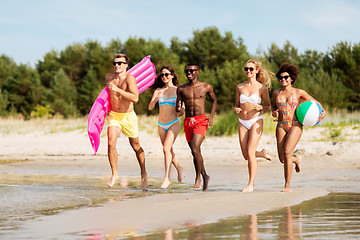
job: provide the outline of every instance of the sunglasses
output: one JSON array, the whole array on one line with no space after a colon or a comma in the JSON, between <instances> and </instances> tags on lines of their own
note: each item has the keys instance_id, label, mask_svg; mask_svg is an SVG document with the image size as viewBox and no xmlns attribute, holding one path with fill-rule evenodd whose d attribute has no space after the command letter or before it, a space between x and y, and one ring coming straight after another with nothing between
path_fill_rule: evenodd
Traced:
<instances>
[{"instance_id":1,"label":"sunglasses","mask_svg":"<svg viewBox=\"0 0 360 240\"><path fill-rule=\"evenodd\" d=\"M192 74L196 71L198 71L198 69L186 69L184 70L185 74L186 74L190 72Z\"/></svg>"},{"instance_id":2,"label":"sunglasses","mask_svg":"<svg viewBox=\"0 0 360 240\"><path fill-rule=\"evenodd\" d=\"M172 74L168 73L162 73L161 72L160 77L166 77L166 78L170 75Z\"/></svg>"},{"instance_id":3,"label":"sunglasses","mask_svg":"<svg viewBox=\"0 0 360 240\"><path fill-rule=\"evenodd\" d=\"M117 65L121 66L122 64L126 64L126 62L118 61L120 62L113 62L114 67L115 66Z\"/></svg>"},{"instance_id":4,"label":"sunglasses","mask_svg":"<svg viewBox=\"0 0 360 240\"><path fill-rule=\"evenodd\" d=\"M286 76L279 76L278 80L279 79L280 80L285 79L286 80L291 76L287 75L284 75Z\"/></svg>"},{"instance_id":5,"label":"sunglasses","mask_svg":"<svg viewBox=\"0 0 360 240\"><path fill-rule=\"evenodd\" d=\"M253 67L245 67L244 69L246 73L249 69L251 72L255 70L254 69Z\"/></svg>"}]
</instances>

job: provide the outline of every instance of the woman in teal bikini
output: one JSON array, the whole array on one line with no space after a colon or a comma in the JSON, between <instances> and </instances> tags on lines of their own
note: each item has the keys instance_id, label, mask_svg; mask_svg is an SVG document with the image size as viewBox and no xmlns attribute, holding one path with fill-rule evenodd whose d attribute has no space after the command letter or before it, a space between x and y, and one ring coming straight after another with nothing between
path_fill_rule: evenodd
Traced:
<instances>
[{"instance_id":1,"label":"woman in teal bikini","mask_svg":"<svg viewBox=\"0 0 360 240\"><path fill-rule=\"evenodd\" d=\"M263 119L262 112L270 111L271 105L268 89L270 88L271 82L270 73L262 67L260 63L254 60L248 60L244 69L248 79L246 82L238 84L236 88L236 95L234 112L239 114L239 122L238 126L240 147L244 157L248 162L249 181L247 186L242 192L252 192L254 189L254 184L257 166L257 162L256 157L266 158L267 160L271 160L264 149L261 151L256 151L263 129ZM260 105L263 99L264 105Z\"/></svg>"},{"instance_id":2,"label":"woman in teal bikini","mask_svg":"<svg viewBox=\"0 0 360 240\"><path fill-rule=\"evenodd\" d=\"M159 109L158 128L159 134L163 147L165 167L165 177L163 182L161 188L166 189L170 184L170 178L171 162L175 167L178 174L178 181L181 182L182 180L182 167L177 163L175 155L173 151L173 144L180 130L181 125L180 124L179 116L183 115L184 111L182 111L178 114L175 110L176 100L176 92L178 81L175 71L171 66L163 66L160 70L160 72L151 88L155 90L151 100L148 107L150 111L155 108L156 102L159 102Z\"/></svg>"},{"instance_id":3,"label":"woman in teal bikini","mask_svg":"<svg viewBox=\"0 0 360 240\"><path fill-rule=\"evenodd\" d=\"M284 165L285 184L283 192L290 192L290 183L292 172L292 165L294 162L296 172L300 172L300 158L293 155L294 150L302 134L303 129L301 124L298 121L295 112L296 108L300 101L300 99L307 101L312 100L318 102L306 92L301 89L297 89L292 87L298 77L299 71L296 66L285 62L280 67L276 75L282 87L273 91L273 110L272 115L276 118L278 122L276 130L277 147L279 159ZM319 103L323 110L323 111L319 119L321 121L325 115L325 111L321 104Z\"/></svg>"}]
</instances>

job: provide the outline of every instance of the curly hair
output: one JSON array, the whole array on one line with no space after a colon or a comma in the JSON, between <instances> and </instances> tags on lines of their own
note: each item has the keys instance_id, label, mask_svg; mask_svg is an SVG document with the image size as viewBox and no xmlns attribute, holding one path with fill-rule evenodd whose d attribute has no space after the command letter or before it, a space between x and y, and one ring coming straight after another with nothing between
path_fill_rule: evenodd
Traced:
<instances>
[{"instance_id":1,"label":"curly hair","mask_svg":"<svg viewBox=\"0 0 360 240\"><path fill-rule=\"evenodd\" d=\"M284 62L280 67L277 73L276 72L276 77L279 78L281 74L281 73L286 72L290 75L292 81L291 84L294 84L296 81L300 72L299 73L299 68L298 70L297 66L287 63L289 62Z\"/></svg>"},{"instance_id":2,"label":"curly hair","mask_svg":"<svg viewBox=\"0 0 360 240\"><path fill-rule=\"evenodd\" d=\"M157 76L153 84L149 87L154 90L158 88L161 88L165 86L165 84L162 80L161 77L161 73L163 69L167 69L171 74L173 76L172 81L173 85L178 86L178 81L177 74L175 72L174 68L168 65L165 66L164 66L160 69L160 73Z\"/></svg>"},{"instance_id":3,"label":"curly hair","mask_svg":"<svg viewBox=\"0 0 360 240\"><path fill-rule=\"evenodd\" d=\"M251 63L253 63L258 71L258 72L256 75L256 80L261 83L264 84L269 90L271 87L271 78L274 74L266 69L262 67L262 65L260 61L257 61L253 59L251 59L247 61L246 64Z\"/></svg>"}]
</instances>

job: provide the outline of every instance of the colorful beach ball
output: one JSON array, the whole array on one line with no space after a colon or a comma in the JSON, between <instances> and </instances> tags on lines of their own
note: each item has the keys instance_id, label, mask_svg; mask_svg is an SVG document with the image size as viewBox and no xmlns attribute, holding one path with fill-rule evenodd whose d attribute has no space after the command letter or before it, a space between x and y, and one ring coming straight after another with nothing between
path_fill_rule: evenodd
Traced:
<instances>
[{"instance_id":1,"label":"colorful beach ball","mask_svg":"<svg viewBox=\"0 0 360 240\"><path fill-rule=\"evenodd\" d=\"M319 118L322 111L321 105L314 101L305 101L298 105L298 106L296 110L296 115L299 121L303 126L307 126L311 127L317 125L319 122Z\"/></svg>"}]
</instances>

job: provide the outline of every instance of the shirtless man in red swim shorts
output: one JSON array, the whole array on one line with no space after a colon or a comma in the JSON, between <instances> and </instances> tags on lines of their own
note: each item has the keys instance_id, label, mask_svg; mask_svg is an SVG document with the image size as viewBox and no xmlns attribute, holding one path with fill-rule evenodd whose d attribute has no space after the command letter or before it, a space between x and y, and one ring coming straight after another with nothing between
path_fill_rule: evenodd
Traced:
<instances>
[{"instance_id":1,"label":"shirtless man in red swim shorts","mask_svg":"<svg viewBox=\"0 0 360 240\"><path fill-rule=\"evenodd\" d=\"M207 128L212 126L217 103L215 94L211 85L203 82L198 81L199 67L196 63L190 63L185 67L185 72L188 82L178 87L177 92L176 111L180 112L183 102L185 106L185 112L184 129L187 141L192 153L196 174L194 190L201 190L201 182L200 173L204 181L202 190L206 191L208 187L209 177L206 173L201 152L201 145L205 137L207 130ZM210 116L205 116L205 101L207 95L211 102L211 111Z\"/></svg>"}]
</instances>

